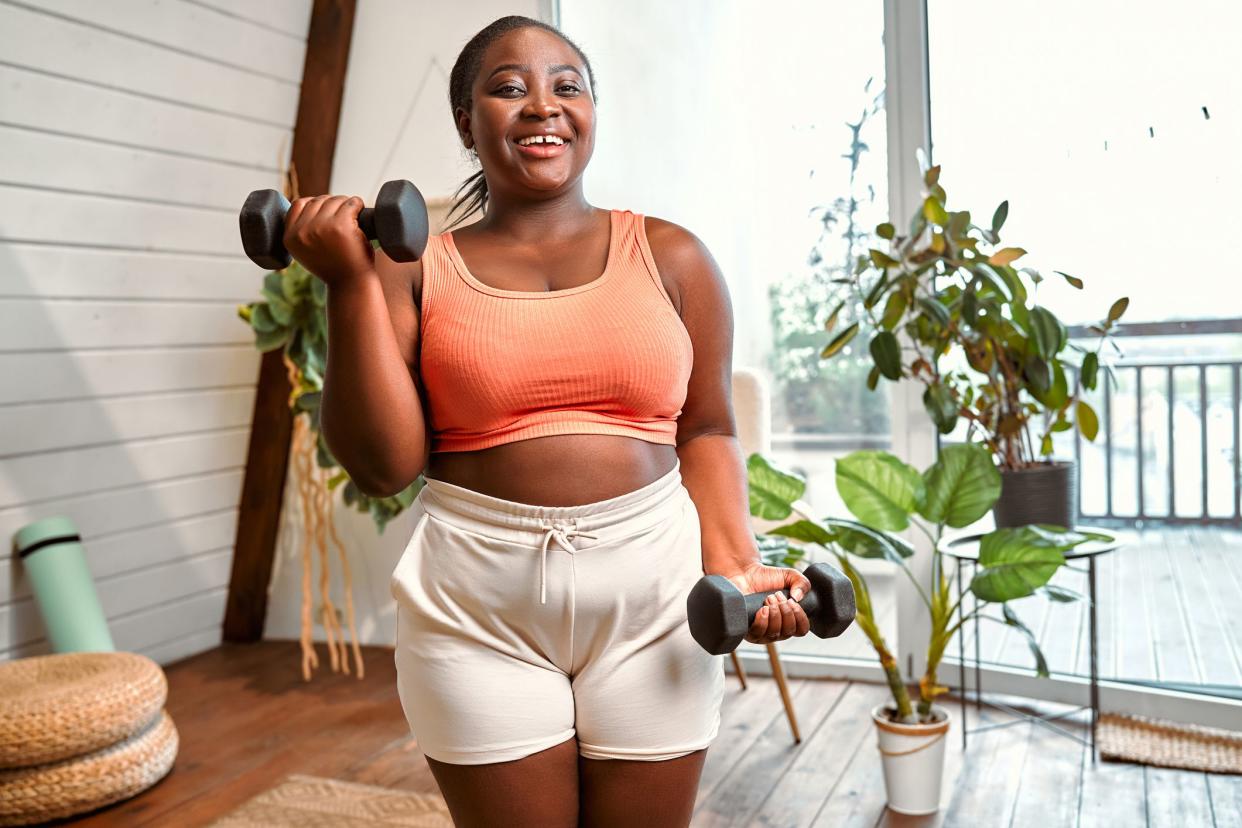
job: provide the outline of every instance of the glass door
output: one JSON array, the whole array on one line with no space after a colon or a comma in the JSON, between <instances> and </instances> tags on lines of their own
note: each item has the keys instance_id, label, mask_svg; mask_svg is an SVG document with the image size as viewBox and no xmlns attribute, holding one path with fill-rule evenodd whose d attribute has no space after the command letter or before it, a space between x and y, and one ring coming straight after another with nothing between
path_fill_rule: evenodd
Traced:
<instances>
[{"instance_id":1,"label":"glass door","mask_svg":"<svg viewBox=\"0 0 1242 828\"><path fill-rule=\"evenodd\" d=\"M1045 273L1062 270L1084 280L1082 290L1059 278L1038 284L1036 299L1070 325L1077 343L1094 348L1092 329L1119 296L1130 298L1117 344L1099 355L1113 368L1098 390L1083 397L1098 415L1099 431L1094 441L1056 434L1055 455L1080 463L1081 522L1117 533L1123 545L1097 561L1097 660L1108 708L1141 711L1158 701L1162 713L1235 726L1242 715L1242 604L1242 499L1239 494L1239 369L1242 362L1242 298L1229 267L1221 267L1221 242L1242 219L1236 193L1241 185L1242 81L1232 67L1235 35L1242 27L1242 6L1205 0L1176 5L1051 2L1001 5L980 0L928 3L928 61L932 148L952 209L988 216L1002 200L1010 201L1003 242L1031 251L1020 261ZM1012 605L1042 646L1053 679L1031 679L1032 655L1025 638L1013 628L987 623L965 649L978 649L985 667L984 688L1079 702L1090 666L1090 609L1086 601L1061 603L1035 596ZM1062 571L1053 583L1085 594L1086 573Z\"/></svg>"}]
</instances>

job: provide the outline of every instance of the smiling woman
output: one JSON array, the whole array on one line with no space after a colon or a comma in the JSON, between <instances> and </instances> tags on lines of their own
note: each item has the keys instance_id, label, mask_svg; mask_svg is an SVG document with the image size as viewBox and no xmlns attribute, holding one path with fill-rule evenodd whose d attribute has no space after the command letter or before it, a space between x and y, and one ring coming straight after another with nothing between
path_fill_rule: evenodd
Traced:
<instances>
[{"instance_id":1,"label":"smiling woman","mask_svg":"<svg viewBox=\"0 0 1242 828\"><path fill-rule=\"evenodd\" d=\"M335 275L328 292L329 352L322 399L323 436L356 483L370 492L401 492L423 472L424 484L411 506L416 526L390 581L398 612L395 660L402 708L458 825L513 825L688 825L707 749L718 734L724 687L723 656L707 653L691 636L686 614L688 593L704 575L721 575L744 593L772 593L745 632L747 642L774 642L810 631L798 600L811 584L797 569L763 565L750 527L747 479L731 407L733 315L726 283L711 254L693 233L675 223L587 203L582 176L594 153L597 114L593 71L583 51L553 28L527 17L499 18L468 41L450 72L449 99L457 135L481 166L457 191L456 221L429 239L421 260L402 264L366 244L351 221L361 201L327 196L311 205L298 256ZM651 794L636 802L635 785Z\"/></svg>"}]
</instances>

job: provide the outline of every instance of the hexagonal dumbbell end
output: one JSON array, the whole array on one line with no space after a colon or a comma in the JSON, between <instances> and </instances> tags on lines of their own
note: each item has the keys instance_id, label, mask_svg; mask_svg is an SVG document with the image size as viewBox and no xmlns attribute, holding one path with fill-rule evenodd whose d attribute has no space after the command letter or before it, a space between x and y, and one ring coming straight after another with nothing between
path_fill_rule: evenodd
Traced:
<instances>
[{"instance_id":1,"label":"hexagonal dumbbell end","mask_svg":"<svg viewBox=\"0 0 1242 828\"><path fill-rule=\"evenodd\" d=\"M705 575L691 590L687 599L687 613L692 636L707 652L716 655L732 652L743 640L758 611L772 591L742 594L732 582L720 575ZM855 597L852 584L844 574L825 563L815 563L802 572L811 583L811 591L799 601L811 624L810 631L820 638L836 637L843 633L853 621L856 613Z\"/></svg>"}]
</instances>

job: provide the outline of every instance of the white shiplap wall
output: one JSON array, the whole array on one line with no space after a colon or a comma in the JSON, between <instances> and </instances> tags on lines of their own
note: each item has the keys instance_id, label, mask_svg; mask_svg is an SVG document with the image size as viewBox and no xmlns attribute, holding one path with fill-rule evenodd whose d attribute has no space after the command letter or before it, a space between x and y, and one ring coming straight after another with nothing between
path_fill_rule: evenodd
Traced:
<instances>
[{"instance_id":1,"label":"white shiplap wall","mask_svg":"<svg viewBox=\"0 0 1242 828\"><path fill-rule=\"evenodd\" d=\"M0 558L0 660L50 652L42 622L19 563L7 551L19 527L48 515L67 515L77 524L117 648L143 653L164 664L216 646L220 640L259 359L235 306L256 299L263 272L241 255L236 213L250 189L280 186L280 170L287 164L298 100L312 0L0 0L0 534L7 552Z\"/></svg>"}]
</instances>

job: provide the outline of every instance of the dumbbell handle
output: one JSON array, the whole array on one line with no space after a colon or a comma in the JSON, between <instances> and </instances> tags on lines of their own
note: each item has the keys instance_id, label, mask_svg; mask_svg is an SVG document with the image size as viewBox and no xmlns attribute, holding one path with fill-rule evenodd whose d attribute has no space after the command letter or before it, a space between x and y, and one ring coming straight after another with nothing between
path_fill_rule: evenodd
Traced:
<instances>
[{"instance_id":1,"label":"dumbbell handle","mask_svg":"<svg viewBox=\"0 0 1242 828\"><path fill-rule=\"evenodd\" d=\"M776 592L780 592L784 590L772 590L764 592L744 594L744 604L747 615L747 627L753 624L758 611L764 604L768 596ZM815 591L811 589L797 602L809 617L819 611L819 599Z\"/></svg>"}]
</instances>

